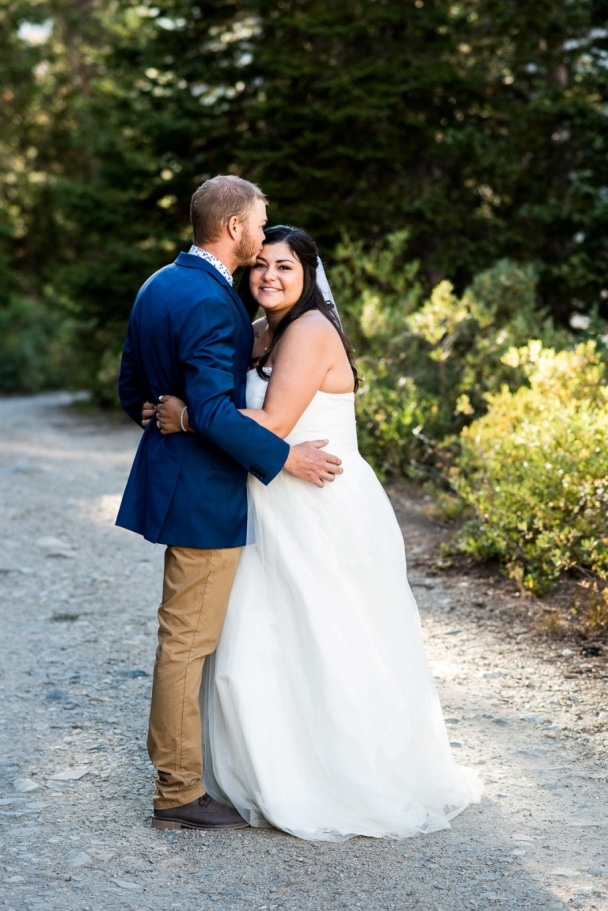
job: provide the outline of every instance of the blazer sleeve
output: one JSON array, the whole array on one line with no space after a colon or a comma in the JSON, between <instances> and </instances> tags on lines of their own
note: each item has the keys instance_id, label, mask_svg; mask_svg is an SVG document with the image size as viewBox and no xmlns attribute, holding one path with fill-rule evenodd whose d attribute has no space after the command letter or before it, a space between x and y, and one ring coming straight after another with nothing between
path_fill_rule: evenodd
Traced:
<instances>
[{"instance_id":1,"label":"blazer sleeve","mask_svg":"<svg viewBox=\"0 0 608 911\"><path fill-rule=\"evenodd\" d=\"M144 401L150 400L150 393L144 380L144 374L140 366L136 347L133 343L133 327L131 318L129 322L126 341L123 348L118 385L120 400L125 412L141 427L141 414Z\"/></svg>"},{"instance_id":2,"label":"blazer sleeve","mask_svg":"<svg viewBox=\"0 0 608 911\"><path fill-rule=\"evenodd\" d=\"M265 484L269 483L283 467L289 452L289 445L277 436L241 414L235 404L234 361L237 342L238 322L231 303L222 298L207 299L191 310L180 332L180 358L184 374L185 399L188 405L189 422L200 436L211 441L233 459Z\"/></svg>"}]
</instances>

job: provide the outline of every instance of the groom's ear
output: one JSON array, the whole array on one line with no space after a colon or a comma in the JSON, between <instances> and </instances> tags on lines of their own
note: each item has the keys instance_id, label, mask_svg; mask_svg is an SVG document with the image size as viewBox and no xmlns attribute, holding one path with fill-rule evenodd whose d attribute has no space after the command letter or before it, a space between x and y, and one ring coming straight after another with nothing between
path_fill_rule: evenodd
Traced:
<instances>
[{"instance_id":1,"label":"groom's ear","mask_svg":"<svg viewBox=\"0 0 608 911\"><path fill-rule=\"evenodd\" d=\"M239 236L239 229L241 225L241 221L238 216L234 215L228 220L228 224L227 226L229 234L232 240L237 240Z\"/></svg>"}]
</instances>

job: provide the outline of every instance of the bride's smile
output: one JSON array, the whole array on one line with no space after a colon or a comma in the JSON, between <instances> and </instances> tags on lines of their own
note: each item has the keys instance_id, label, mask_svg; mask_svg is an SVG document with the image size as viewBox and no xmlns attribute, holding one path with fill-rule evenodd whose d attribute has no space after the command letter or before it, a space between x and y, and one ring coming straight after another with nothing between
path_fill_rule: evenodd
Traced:
<instances>
[{"instance_id":1,"label":"bride's smile","mask_svg":"<svg viewBox=\"0 0 608 911\"><path fill-rule=\"evenodd\" d=\"M300 299L303 289L304 277L302 265L286 243L277 243L272 245L266 245L256 259L250 274L250 284L252 295L259 305L272 314L272 322L276 324Z\"/></svg>"}]
</instances>

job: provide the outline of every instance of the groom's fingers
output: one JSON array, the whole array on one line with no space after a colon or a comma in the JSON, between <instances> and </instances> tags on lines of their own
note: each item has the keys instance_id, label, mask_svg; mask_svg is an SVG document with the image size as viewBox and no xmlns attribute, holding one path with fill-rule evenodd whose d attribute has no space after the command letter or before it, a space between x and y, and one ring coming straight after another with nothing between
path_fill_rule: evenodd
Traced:
<instances>
[{"instance_id":1,"label":"groom's fingers","mask_svg":"<svg viewBox=\"0 0 608 911\"><path fill-rule=\"evenodd\" d=\"M341 459L338 457L330 453L323 453L328 464L329 465L341 465ZM312 445L318 449L322 449L330 443L328 439L323 440L319 440L311 441Z\"/></svg>"},{"instance_id":2,"label":"groom's fingers","mask_svg":"<svg viewBox=\"0 0 608 911\"><path fill-rule=\"evenodd\" d=\"M323 472L333 477L338 474L341 474L343 470L341 467L341 461L336 457L328 455L325 462L323 466Z\"/></svg>"},{"instance_id":3,"label":"groom's fingers","mask_svg":"<svg viewBox=\"0 0 608 911\"><path fill-rule=\"evenodd\" d=\"M324 459L319 476L320 486L324 483L333 481L337 475L344 473L341 467L341 459L330 453L323 452ZM318 449L322 449L329 444L329 440L320 440L312 441L314 446Z\"/></svg>"}]
</instances>

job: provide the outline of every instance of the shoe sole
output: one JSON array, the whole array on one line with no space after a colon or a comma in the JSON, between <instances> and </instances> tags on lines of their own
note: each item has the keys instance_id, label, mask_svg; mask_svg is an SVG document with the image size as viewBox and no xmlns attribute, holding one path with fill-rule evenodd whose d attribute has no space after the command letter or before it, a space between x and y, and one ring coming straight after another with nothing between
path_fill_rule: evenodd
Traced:
<instances>
[{"instance_id":1,"label":"shoe sole","mask_svg":"<svg viewBox=\"0 0 608 911\"><path fill-rule=\"evenodd\" d=\"M244 821L240 823L221 825L200 825L179 820L160 819L153 816L151 820L151 826L160 829L170 829L174 830L179 829L214 830L227 829L240 829L249 827L248 823Z\"/></svg>"}]
</instances>

